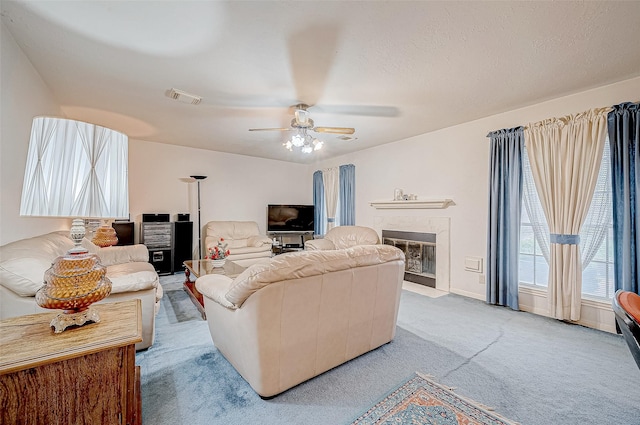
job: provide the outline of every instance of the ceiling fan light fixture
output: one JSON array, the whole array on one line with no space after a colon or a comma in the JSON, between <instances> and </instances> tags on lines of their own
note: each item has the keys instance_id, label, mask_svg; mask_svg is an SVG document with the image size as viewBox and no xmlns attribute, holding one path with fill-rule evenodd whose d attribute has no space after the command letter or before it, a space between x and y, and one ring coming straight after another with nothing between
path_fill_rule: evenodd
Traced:
<instances>
[{"instance_id":1,"label":"ceiling fan light fixture","mask_svg":"<svg viewBox=\"0 0 640 425\"><path fill-rule=\"evenodd\" d=\"M309 144L305 144L307 145L302 146L301 151L304 153L308 154L312 152L313 150L313 149Z\"/></svg>"},{"instance_id":2,"label":"ceiling fan light fixture","mask_svg":"<svg viewBox=\"0 0 640 425\"><path fill-rule=\"evenodd\" d=\"M324 142L316 138L316 139L313 140L313 150L316 151L322 149L324 145Z\"/></svg>"},{"instance_id":3,"label":"ceiling fan light fixture","mask_svg":"<svg viewBox=\"0 0 640 425\"><path fill-rule=\"evenodd\" d=\"M293 136L291 140L292 145L296 147L302 147L305 143L305 137L299 134L297 134Z\"/></svg>"}]
</instances>

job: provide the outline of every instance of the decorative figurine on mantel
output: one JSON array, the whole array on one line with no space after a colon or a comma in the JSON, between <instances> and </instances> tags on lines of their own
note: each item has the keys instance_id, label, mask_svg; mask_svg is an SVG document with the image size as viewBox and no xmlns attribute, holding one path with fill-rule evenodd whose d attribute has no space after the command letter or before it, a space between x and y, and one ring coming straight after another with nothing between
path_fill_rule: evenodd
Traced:
<instances>
[{"instance_id":1,"label":"decorative figurine on mantel","mask_svg":"<svg viewBox=\"0 0 640 425\"><path fill-rule=\"evenodd\" d=\"M402 201L417 200L417 195L413 194L403 194L403 190L401 189L396 188L394 191L394 201Z\"/></svg>"}]
</instances>

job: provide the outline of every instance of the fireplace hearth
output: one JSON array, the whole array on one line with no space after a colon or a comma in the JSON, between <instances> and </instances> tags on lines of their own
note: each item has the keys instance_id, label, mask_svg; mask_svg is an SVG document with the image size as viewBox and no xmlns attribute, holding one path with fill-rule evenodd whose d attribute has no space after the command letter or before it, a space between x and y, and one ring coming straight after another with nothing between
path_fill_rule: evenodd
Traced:
<instances>
[{"instance_id":1,"label":"fireplace hearth","mask_svg":"<svg viewBox=\"0 0 640 425\"><path fill-rule=\"evenodd\" d=\"M406 231L382 230L382 243L394 246L402 250L405 255L405 271L404 280L435 288L436 286L436 233L430 233L414 232Z\"/></svg>"}]
</instances>

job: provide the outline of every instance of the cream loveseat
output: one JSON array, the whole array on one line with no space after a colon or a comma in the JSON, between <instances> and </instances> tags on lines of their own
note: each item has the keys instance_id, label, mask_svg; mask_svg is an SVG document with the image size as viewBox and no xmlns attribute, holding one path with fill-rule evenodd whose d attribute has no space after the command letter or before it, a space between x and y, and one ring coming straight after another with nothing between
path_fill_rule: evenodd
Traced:
<instances>
[{"instance_id":1,"label":"cream loveseat","mask_svg":"<svg viewBox=\"0 0 640 425\"><path fill-rule=\"evenodd\" d=\"M331 250L348 248L359 245L370 245L379 244L379 239L375 230L369 227L357 226L338 226L329 230L322 239L316 239L305 242L305 250Z\"/></svg>"},{"instance_id":2,"label":"cream loveseat","mask_svg":"<svg viewBox=\"0 0 640 425\"><path fill-rule=\"evenodd\" d=\"M68 237L68 231L59 231L13 242L0 247L0 319L50 311L38 306L35 301L35 293L43 284L44 273L52 264L56 258L64 254L75 245ZM100 258L103 265L107 267L107 276L112 283L111 295L100 302L114 302L137 298L141 299L143 341L135 345L137 350L145 349L153 344L155 333L155 318L163 292L155 269L148 261L148 249L143 245L117 246L105 248L98 247L85 238L82 245Z\"/></svg>"},{"instance_id":3,"label":"cream loveseat","mask_svg":"<svg viewBox=\"0 0 640 425\"><path fill-rule=\"evenodd\" d=\"M265 258L271 257L272 251L272 240L268 237L259 233L259 229L257 223L252 221L211 221L206 224L205 229L205 255L209 248L215 247L222 237L227 244L231 254L226 258L244 267L247 267Z\"/></svg>"},{"instance_id":4,"label":"cream loveseat","mask_svg":"<svg viewBox=\"0 0 640 425\"><path fill-rule=\"evenodd\" d=\"M394 338L404 269L404 254L397 248L385 245L362 245L347 249L327 251L302 251L280 255L251 266L234 279L221 275L206 275L197 279L196 287L203 295L207 319L213 343L257 393L264 398L273 396L388 342Z\"/></svg>"}]
</instances>

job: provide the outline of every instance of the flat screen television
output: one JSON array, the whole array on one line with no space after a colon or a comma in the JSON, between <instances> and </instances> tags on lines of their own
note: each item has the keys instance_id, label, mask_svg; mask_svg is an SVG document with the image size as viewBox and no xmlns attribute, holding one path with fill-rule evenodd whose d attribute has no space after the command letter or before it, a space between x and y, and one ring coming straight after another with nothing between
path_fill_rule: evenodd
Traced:
<instances>
[{"instance_id":1,"label":"flat screen television","mask_svg":"<svg viewBox=\"0 0 640 425\"><path fill-rule=\"evenodd\" d=\"M314 205L270 205L268 207L267 232L309 232L314 230Z\"/></svg>"}]
</instances>

